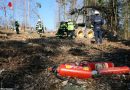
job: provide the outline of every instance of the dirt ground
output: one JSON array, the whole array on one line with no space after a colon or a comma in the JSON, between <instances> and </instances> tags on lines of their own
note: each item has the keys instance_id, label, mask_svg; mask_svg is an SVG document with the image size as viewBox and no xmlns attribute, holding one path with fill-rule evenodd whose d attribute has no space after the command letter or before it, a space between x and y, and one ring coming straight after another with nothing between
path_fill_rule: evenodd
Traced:
<instances>
[{"instance_id":1,"label":"dirt ground","mask_svg":"<svg viewBox=\"0 0 130 90\"><path fill-rule=\"evenodd\" d=\"M51 73L48 70L49 67L62 63L79 62L83 60L90 61L112 61L115 65L116 66L126 66L124 65L130 66L130 41L121 41L113 42L105 40L104 41L102 45L98 46L97 45L88 43L87 39L77 39L73 40L65 39L59 39L54 37L54 33L47 33L46 32L45 37L40 38L36 33L28 32L24 32L22 31L19 35L15 34L15 31L8 31L0 30L0 79L1 83L0 87L3 88L14 88L17 90L74 90L124 90L128 90L130 81L129 79L127 80L122 79L116 80L112 79L109 77L101 77L97 79L79 80L78 81L84 83L80 86L77 86L70 83L68 83L64 85L65 81L58 79ZM68 84L68 89L67 87Z\"/></svg>"}]
</instances>

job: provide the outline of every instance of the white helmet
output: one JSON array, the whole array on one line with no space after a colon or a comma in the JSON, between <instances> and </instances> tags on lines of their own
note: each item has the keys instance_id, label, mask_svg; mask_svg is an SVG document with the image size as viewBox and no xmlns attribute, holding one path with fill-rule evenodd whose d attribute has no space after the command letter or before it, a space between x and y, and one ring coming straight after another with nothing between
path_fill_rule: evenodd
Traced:
<instances>
[{"instance_id":1,"label":"white helmet","mask_svg":"<svg viewBox=\"0 0 130 90\"><path fill-rule=\"evenodd\" d=\"M99 11L95 10L94 14L96 15L97 13L99 16L100 12Z\"/></svg>"},{"instance_id":2,"label":"white helmet","mask_svg":"<svg viewBox=\"0 0 130 90\"><path fill-rule=\"evenodd\" d=\"M38 19L38 23L39 22L42 20Z\"/></svg>"}]
</instances>

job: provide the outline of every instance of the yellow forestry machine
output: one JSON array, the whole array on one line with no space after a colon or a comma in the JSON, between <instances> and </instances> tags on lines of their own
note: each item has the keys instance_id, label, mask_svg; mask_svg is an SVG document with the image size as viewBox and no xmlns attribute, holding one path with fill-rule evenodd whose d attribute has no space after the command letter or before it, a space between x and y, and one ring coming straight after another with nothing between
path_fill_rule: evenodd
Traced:
<instances>
[{"instance_id":1,"label":"yellow forestry machine","mask_svg":"<svg viewBox=\"0 0 130 90\"><path fill-rule=\"evenodd\" d=\"M91 25L90 20L92 16L93 15L88 15L88 10L87 12L83 6L81 9L75 9L71 10L70 14L74 16L75 16L75 24L76 22L75 32L76 38L84 38L84 37L88 39L90 39L94 38L93 26ZM92 9L87 9L90 11L92 11Z\"/></svg>"}]
</instances>

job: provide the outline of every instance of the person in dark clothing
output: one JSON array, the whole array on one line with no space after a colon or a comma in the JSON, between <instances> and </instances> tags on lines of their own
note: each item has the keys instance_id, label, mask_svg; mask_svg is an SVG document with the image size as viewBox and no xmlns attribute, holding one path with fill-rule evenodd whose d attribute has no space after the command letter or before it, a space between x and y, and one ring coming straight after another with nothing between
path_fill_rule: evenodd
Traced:
<instances>
[{"instance_id":1,"label":"person in dark clothing","mask_svg":"<svg viewBox=\"0 0 130 90\"><path fill-rule=\"evenodd\" d=\"M63 36L67 34L67 23L65 22L61 22L57 33L56 32L57 37L65 37Z\"/></svg>"},{"instance_id":2,"label":"person in dark clothing","mask_svg":"<svg viewBox=\"0 0 130 90\"><path fill-rule=\"evenodd\" d=\"M15 21L15 23L16 33L19 34L19 25L18 21Z\"/></svg>"},{"instance_id":3,"label":"person in dark clothing","mask_svg":"<svg viewBox=\"0 0 130 90\"><path fill-rule=\"evenodd\" d=\"M94 28L94 32L95 40L96 44L102 44L102 35L103 33L102 28L101 28L104 23L104 19L101 17L99 12L97 11L95 11L94 14L95 14L92 18L92 24Z\"/></svg>"}]
</instances>

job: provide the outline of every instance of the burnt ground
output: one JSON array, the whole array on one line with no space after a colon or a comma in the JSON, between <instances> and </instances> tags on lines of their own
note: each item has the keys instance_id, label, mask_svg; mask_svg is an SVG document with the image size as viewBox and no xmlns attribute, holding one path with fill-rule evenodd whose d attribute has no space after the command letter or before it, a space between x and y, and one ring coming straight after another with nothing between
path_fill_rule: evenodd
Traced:
<instances>
[{"instance_id":1,"label":"burnt ground","mask_svg":"<svg viewBox=\"0 0 130 90\"><path fill-rule=\"evenodd\" d=\"M17 35L12 31L5 32L1 31L2 33L7 34L8 38L2 38L1 36L0 43L0 72L1 70L0 77L1 84L0 87L3 88L14 88L18 90L64 90L64 88L63 81L58 79L51 73L48 70L49 67L62 63L79 62L83 60L90 61L112 61L117 66L126 66L124 65L130 66L130 46L129 41L121 42L112 42L104 40L104 44L99 46L97 46L94 44L88 44L88 42L84 39L69 40L67 39L58 39L54 37L34 38L28 38L27 34L23 34ZM121 79L117 80L113 79L112 78L104 76L96 79L81 80L77 80L84 83L81 87L85 87L87 89L81 89L84 90L128 90L128 84L130 81L128 80ZM70 90L72 89L67 89Z\"/></svg>"}]
</instances>

